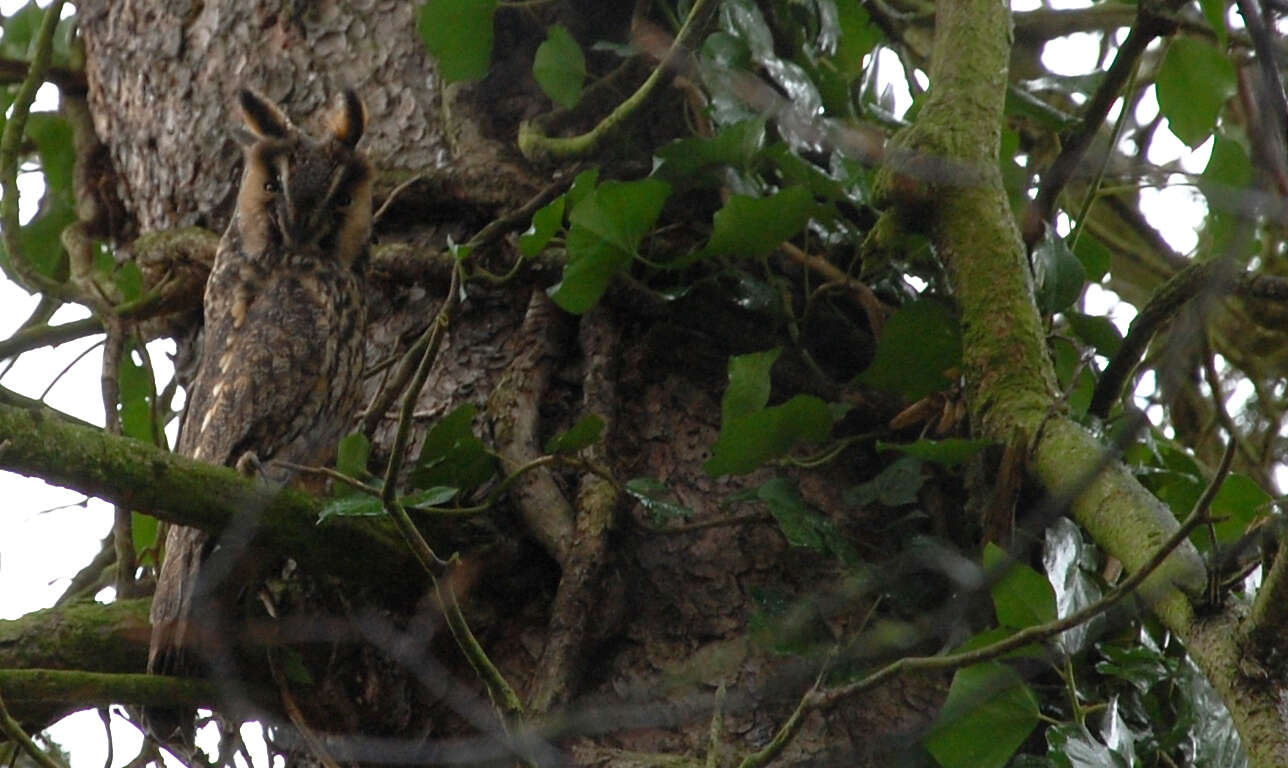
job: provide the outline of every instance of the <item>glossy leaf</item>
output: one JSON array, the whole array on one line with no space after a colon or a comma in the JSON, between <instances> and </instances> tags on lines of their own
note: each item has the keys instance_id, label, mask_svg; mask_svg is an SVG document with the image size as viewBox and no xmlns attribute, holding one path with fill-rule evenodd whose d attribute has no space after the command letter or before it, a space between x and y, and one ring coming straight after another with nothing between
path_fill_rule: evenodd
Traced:
<instances>
[{"instance_id":1,"label":"glossy leaf","mask_svg":"<svg viewBox=\"0 0 1288 768\"><path fill-rule=\"evenodd\" d=\"M1054 314L1070 306L1080 295L1086 280L1086 272L1081 263L1054 229L1048 228L1046 236L1034 247L1031 257L1034 271L1036 299L1040 311L1045 315Z\"/></svg>"},{"instance_id":2,"label":"glossy leaf","mask_svg":"<svg viewBox=\"0 0 1288 768\"><path fill-rule=\"evenodd\" d=\"M1098 562L1095 548L1085 544L1079 527L1066 517L1057 517L1045 531L1042 556L1043 568L1055 594L1058 617L1064 617L1083 609L1100 599L1103 595L1100 585L1092 576ZM1056 636L1055 643L1062 653L1069 655L1082 651L1089 641L1103 631L1106 621L1103 615L1099 615L1078 626L1068 629Z\"/></svg>"},{"instance_id":3,"label":"glossy leaf","mask_svg":"<svg viewBox=\"0 0 1288 768\"><path fill-rule=\"evenodd\" d=\"M1237 141L1216 135L1209 161L1198 181L1198 185L1208 202L1209 214L1204 231L1213 252L1243 257L1255 252L1255 239L1247 236L1246 206L1250 191L1254 184L1254 170L1245 148Z\"/></svg>"},{"instance_id":4,"label":"glossy leaf","mask_svg":"<svg viewBox=\"0 0 1288 768\"><path fill-rule=\"evenodd\" d=\"M944 706L924 742L931 754L943 768L1003 768L1039 722L1038 703L1031 689L1013 668L997 662L986 662L958 670L955 674Z\"/></svg>"},{"instance_id":5,"label":"glossy leaf","mask_svg":"<svg viewBox=\"0 0 1288 768\"><path fill-rule=\"evenodd\" d=\"M1013 560L1009 554L990 541L985 548L983 562L988 573L995 578L990 589L999 623L1004 626L1019 629L1052 621L1057 618L1055 594L1046 577L1025 564Z\"/></svg>"},{"instance_id":6,"label":"glossy leaf","mask_svg":"<svg viewBox=\"0 0 1288 768\"><path fill-rule=\"evenodd\" d=\"M835 0L841 34L836 51L832 58L838 72L848 80L854 80L863 73L863 58L874 49L883 36L881 31L858 0Z\"/></svg>"},{"instance_id":7,"label":"glossy leaf","mask_svg":"<svg viewBox=\"0 0 1288 768\"><path fill-rule=\"evenodd\" d=\"M672 520L687 520L693 516L693 510L671 501L667 497L672 495L666 485L654 479L646 477L637 477L627 482L624 487L627 494L638 501L648 513L654 525L664 525Z\"/></svg>"},{"instance_id":8,"label":"glossy leaf","mask_svg":"<svg viewBox=\"0 0 1288 768\"><path fill-rule=\"evenodd\" d=\"M385 514L381 499L364 493L355 493L334 498L327 503L319 513L317 524L322 524L334 517L369 517L380 516Z\"/></svg>"},{"instance_id":9,"label":"glossy leaf","mask_svg":"<svg viewBox=\"0 0 1288 768\"><path fill-rule=\"evenodd\" d=\"M586 77L585 58L580 46L563 25L553 25L548 30L548 37L537 49L534 60L533 73L538 85L555 103L566 108L574 107L580 98Z\"/></svg>"},{"instance_id":10,"label":"glossy leaf","mask_svg":"<svg viewBox=\"0 0 1288 768\"><path fill-rule=\"evenodd\" d=\"M416 491L400 498L399 501L404 507L411 508L440 506L450 501L460 493L458 488L445 486L435 486Z\"/></svg>"},{"instance_id":11,"label":"glossy leaf","mask_svg":"<svg viewBox=\"0 0 1288 768\"><path fill-rule=\"evenodd\" d=\"M493 42L493 17L498 0L431 0L421 6L418 21L418 32L428 51L437 59L439 76L447 83L479 79L486 75L490 65Z\"/></svg>"}]
</instances>

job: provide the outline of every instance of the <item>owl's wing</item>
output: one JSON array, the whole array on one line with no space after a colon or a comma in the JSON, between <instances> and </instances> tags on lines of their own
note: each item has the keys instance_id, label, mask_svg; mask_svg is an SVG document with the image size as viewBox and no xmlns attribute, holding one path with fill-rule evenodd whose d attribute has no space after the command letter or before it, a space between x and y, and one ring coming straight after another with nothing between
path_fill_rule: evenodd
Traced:
<instances>
[{"instance_id":1,"label":"owl's wing","mask_svg":"<svg viewBox=\"0 0 1288 768\"><path fill-rule=\"evenodd\" d=\"M356 331L337 312L335 283L311 275L267 277L261 281L230 280L228 270L216 269L207 294L207 325L201 368L191 390L178 452L207 462L227 465L236 463L244 452L253 450L269 480L285 482L291 473L268 464L275 458L297 463L311 463L333 448L351 408L334 400L353 389L349 378L339 391L331 391L339 350L353 350ZM175 526L169 532L151 613L154 632L148 667L158 673L181 673L193 658L187 654L202 643L201 627L190 624L210 619L207 601L213 596L236 601L254 564L246 562L247 552L227 552L226 564L213 575L203 566L219 543L197 529ZM346 377L362 363L350 353ZM255 510L242 510L253 523Z\"/></svg>"},{"instance_id":2,"label":"owl's wing","mask_svg":"<svg viewBox=\"0 0 1288 768\"><path fill-rule=\"evenodd\" d=\"M235 285L230 310L214 317L207 328L202 365L187 412L179 451L207 462L232 465L250 450L266 465L275 458L294 463L312 463L333 449L351 409L348 403L333 402L351 387L335 379L352 377L353 360L337 359L350 354L357 328L339 306L345 294L327 274L280 274L268 275L258 286ZM285 480L289 472L267 468L270 479Z\"/></svg>"}]
</instances>

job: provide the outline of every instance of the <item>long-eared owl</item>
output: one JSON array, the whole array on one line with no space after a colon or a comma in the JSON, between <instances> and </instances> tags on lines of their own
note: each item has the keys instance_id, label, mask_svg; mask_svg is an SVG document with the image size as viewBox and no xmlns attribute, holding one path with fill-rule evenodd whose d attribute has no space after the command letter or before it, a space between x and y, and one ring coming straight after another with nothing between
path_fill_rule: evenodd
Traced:
<instances>
[{"instance_id":1,"label":"long-eared owl","mask_svg":"<svg viewBox=\"0 0 1288 768\"><path fill-rule=\"evenodd\" d=\"M198 372L190 390L177 451L213 464L252 466L271 483L287 483L293 474L285 464L317 464L328 460L359 406L366 315L362 279L370 239L372 167L355 148L365 128L366 112L356 93L347 90L321 138L298 130L279 107L253 91L241 90L238 99L248 129L236 131L246 158L234 215L221 240L205 290L204 329ZM215 559L213 551L230 544L190 527L170 528L151 610L152 636L147 669L158 674L195 671L207 666L203 656L224 627L216 618L252 584L257 565L236 556Z\"/></svg>"}]
</instances>

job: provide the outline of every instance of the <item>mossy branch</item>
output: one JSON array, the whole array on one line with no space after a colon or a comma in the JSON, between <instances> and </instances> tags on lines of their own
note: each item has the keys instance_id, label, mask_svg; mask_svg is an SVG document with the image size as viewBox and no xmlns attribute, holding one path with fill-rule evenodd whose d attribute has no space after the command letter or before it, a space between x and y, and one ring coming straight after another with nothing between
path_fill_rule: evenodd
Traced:
<instances>
[{"instance_id":1,"label":"mossy branch","mask_svg":"<svg viewBox=\"0 0 1288 768\"><path fill-rule=\"evenodd\" d=\"M322 527L315 524L323 501L295 490L275 488L247 479L230 468L201 463L132 439L109 435L98 429L77 425L45 407L18 407L10 404L24 399L0 389L0 468L39 478L131 509L144 510L165 521L218 533L248 510L256 511L254 539L271 550L292 556L314 572L334 574L357 583L381 584L386 591L420 593L425 583L417 577L415 564L388 525L375 520L335 520Z\"/></svg>"}]
</instances>

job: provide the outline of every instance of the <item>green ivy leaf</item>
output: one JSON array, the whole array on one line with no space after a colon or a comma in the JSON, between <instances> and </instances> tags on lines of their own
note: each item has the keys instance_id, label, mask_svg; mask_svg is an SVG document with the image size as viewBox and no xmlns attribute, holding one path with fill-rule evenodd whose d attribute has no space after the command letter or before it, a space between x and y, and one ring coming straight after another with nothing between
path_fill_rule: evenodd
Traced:
<instances>
[{"instance_id":1,"label":"green ivy leaf","mask_svg":"<svg viewBox=\"0 0 1288 768\"><path fill-rule=\"evenodd\" d=\"M371 446L369 441L360 431L345 436L338 444L336 466L338 471L350 477L361 478L366 475Z\"/></svg>"},{"instance_id":2,"label":"green ivy leaf","mask_svg":"<svg viewBox=\"0 0 1288 768\"><path fill-rule=\"evenodd\" d=\"M771 381L770 372L781 352L781 347L765 351L730 357L728 365L728 386L722 399L722 424L763 409L767 405L771 391Z\"/></svg>"},{"instance_id":3,"label":"green ivy leaf","mask_svg":"<svg viewBox=\"0 0 1288 768\"><path fill-rule=\"evenodd\" d=\"M292 648L280 648L279 654L282 672L289 681L298 685L313 685L316 681L305 664L302 656L299 651Z\"/></svg>"},{"instance_id":4,"label":"green ivy leaf","mask_svg":"<svg viewBox=\"0 0 1288 768\"><path fill-rule=\"evenodd\" d=\"M567 239L568 260L561 281L550 289L550 297L564 310L574 314L581 314L592 309L602 296L609 282L618 272L627 267L635 256L639 244L655 223L670 192L670 186L660 180L649 178L632 182L608 181L575 206L570 217L571 224Z\"/></svg>"},{"instance_id":5,"label":"green ivy leaf","mask_svg":"<svg viewBox=\"0 0 1288 768\"><path fill-rule=\"evenodd\" d=\"M446 504L459 494L459 488L445 486L436 486L419 490L398 499L401 505L408 508L434 507Z\"/></svg>"},{"instance_id":6,"label":"green ivy leaf","mask_svg":"<svg viewBox=\"0 0 1288 768\"><path fill-rule=\"evenodd\" d=\"M1256 247L1255 239L1246 237L1245 199L1254 183L1254 171L1247 153L1239 142L1217 134L1215 139L1209 161L1197 183L1208 202L1209 216L1205 228L1211 251L1231 254L1240 245L1244 251L1240 256L1253 252Z\"/></svg>"},{"instance_id":7,"label":"green ivy leaf","mask_svg":"<svg viewBox=\"0 0 1288 768\"><path fill-rule=\"evenodd\" d=\"M858 378L861 383L903 396L906 400L913 401L948 388L952 383L945 375L946 371L961 366L961 342L959 321L944 303L930 299L920 299L903 306L890 318L878 342L873 362Z\"/></svg>"},{"instance_id":8,"label":"green ivy leaf","mask_svg":"<svg viewBox=\"0 0 1288 768\"><path fill-rule=\"evenodd\" d=\"M693 510L666 499L671 494L666 485L654 479L646 477L637 477L625 483L625 492L641 504L648 513L654 525L664 525L672 520L687 520L693 516Z\"/></svg>"},{"instance_id":9,"label":"green ivy leaf","mask_svg":"<svg viewBox=\"0 0 1288 768\"><path fill-rule=\"evenodd\" d=\"M35 1L31 0L19 10L5 18L3 26L4 34L0 41L0 54L7 58L16 59L25 61L31 58L31 46L43 19L44 10L39 7Z\"/></svg>"},{"instance_id":10,"label":"green ivy leaf","mask_svg":"<svg viewBox=\"0 0 1288 768\"><path fill-rule=\"evenodd\" d=\"M1169 45L1156 79L1156 95L1160 110L1168 120L1171 131L1183 142L1192 148L1197 148L1211 134L1221 108L1228 97L1235 92L1236 84L1234 66L1226 55L1209 42L1195 37L1176 37Z\"/></svg>"},{"instance_id":11,"label":"green ivy leaf","mask_svg":"<svg viewBox=\"0 0 1288 768\"><path fill-rule=\"evenodd\" d=\"M592 167L578 173L565 196L567 200L567 210L571 211L594 192L598 183L599 171L598 167Z\"/></svg>"},{"instance_id":12,"label":"green ivy leaf","mask_svg":"<svg viewBox=\"0 0 1288 768\"><path fill-rule=\"evenodd\" d=\"M866 198L850 194L841 182L826 173L815 164L803 158L784 142L777 142L763 149L761 156L776 168L783 181L783 186L789 188L795 185L803 186L816 198L832 201L845 200L857 205L866 204ZM822 218L827 211L817 205L812 213L815 218ZM854 192L864 192L856 188Z\"/></svg>"},{"instance_id":13,"label":"green ivy leaf","mask_svg":"<svg viewBox=\"0 0 1288 768\"><path fill-rule=\"evenodd\" d=\"M897 459L885 468L872 480L853 487L846 491L844 498L847 505L865 507L877 502L888 507L896 507L914 503L925 479L922 473L922 460L912 456L905 456Z\"/></svg>"},{"instance_id":14,"label":"green ivy leaf","mask_svg":"<svg viewBox=\"0 0 1288 768\"><path fill-rule=\"evenodd\" d=\"M382 502L379 498L363 493L356 493L335 498L329 501L319 513L317 523L320 525L334 517L369 517L380 516L385 514Z\"/></svg>"},{"instance_id":15,"label":"green ivy leaf","mask_svg":"<svg viewBox=\"0 0 1288 768\"><path fill-rule=\"evenodd\" d=\"M135 261L125 261L115 270L113 281L120 294L123 301L130 302L142 298L144 290L144 280L141 270Z\"/></svg>"},{"instance_id":16,"label":"green ivy leaf","mask_svg":"<svg viewBox=\"0 0 1288 768\"><path fill-rule=\"evenodd\" d=\"M1025 564L1013 560L1007 552L990 541L985 547L983 562L985 569L991 574L1002 572L993 583L990 590L1000 625L1019 629L1056 620L1057 612L1054 590L1045 576Z\"/></svg>"},{"instance_id":17,"label":"green ivy leaf","mask_svg":"<svg viewBox=\"0 0 1288 768\"><path fill-rule=\"evenodd\" d=\"M153 428L151 401L155 395L152 377L144 366L135 361L135 353L128 348L126 354L121 355L118 373L120 407L119 412L122 434L135 439L151 443L153 439Z\"/></svg>"},{"instance_id":18,"label":"green ivy leaf","mask_svg":"<svg viewBox=\"0 0 1288 768\"><path fill-rule=\"evenodd\" d=\"M929 752L943 768L1002 768L1037 725L1039 718L1038 704L1034 693L1014 669L998 662L986 662L958 670L955 674L945 704L924 743Z\"/></svg>"},{"instance_id":19,"label":"green ivy leaf","mask_svg":"<svg viewBox=\"0 0 1288 768\"><path fill-rule=\"evenodd\" d=\"M825 543L821 530L820 522L824 519L802 499L793 483L785 478L777 477L762 484L757 490L757 498L761 501L765 502L783 534L791 545L820 551L824 549Z\"/></svg>"},{"instance_id":20,"label":"green ivy leaf","mask_svg":"<svg viewBox=\"0 0 1288 768\"><path fill-rule=\"evenodd\" d=\"M762 117L738 122L723 128L713 137L697 137L674 140L655 151L655 163L652 175L672 183L691 181L702 170L715 166L727 166L737 169L746 169L765 142L765 122Z\"/></svg>"},{"instance_id":21,"label":"green ivy leaf","mask_svg":"<svg viewBox=\"0 0 1288 768\"><path fill-rule=\"evenodd\" d=\"M554 102L566 108L571 108L577 104L583 88L586 76L585 59L580 46L565 27L557 24L549 27L546 40L538 47L534 59L533 72L538 85Z\"/></svg>"},{"instance_id":22,"label":"green ivy leaf","mask_svg":"<svg viewBox=\"0 0 1288 768\"><path fill-rule=\"evenodd\" d=\"M546 445L546 452L551 454L571 455L591 445L600 440L605 424L602 418L593 413L584 415L568 430L551 438Z\"/></svg>"},{"instance_id":23,"label":"green ivy leaf","mask_svg":"<svg viewBox=\"0 0 1288 768\"><path fill-rule=\"evenodd\" d=\"M1036 284L1036 299L1039 311L1046 315L1062 311L1076 301L1086 281L1086 272L1081 263L1068 247L1064 240L1052 228L1048 228L1044 237L1034 248L1031 256Z\"/></svg>"},{"instance_id":24,"label":"green ivy leaf","mask_svg":"<svg viewBox=\"0 0 1288 768\"><path fill-rule=\"evenodd\" d=\"M1096 349L1097 353L1111 359L1117 352L1121 346L1123 339L1122 335L1114 323L1106 317L1089 315L1067 310L1065 314L1075 334L1083 341Z\"/></svg>"},{"instance_id":25,"label":"green ivy leaf","mask_svg":"<svg viewBox=\"0 0 1288 768\"><path fill-rule=\"evenodd\" d=\"M754 0L726 0L720 6L720 27L725 31L739 38L747 45L756 61L760 62L770 58L775 58L773 35L763 15Z\"/></svg>"},{"instance_id":26,"label":"green ivy leaf","mask_svg":"<svg viewBox=\"0 0 1288 768\"><path fill-rule=\"evenodd\" d=\"M1228 33L1226 21L1226 11L1228 0L1199 0L1199 5L1204 16L1213 30L1216 34L1218 49L1224 49L1227 43Z\"/></svg>"},{"instance_id":27,"label":"green ivy leaf","mask_svg":"<svg viewBox=\"0 0 1288 768\"><path fill-rule=\"evenodd\" d=\"M429 488L438 486L465 489L475 488L490 479L496 472L496 461L480 439L473 434L472 424L476 411L475 407L467 402L443 417L426 434L419 457L411 474L411 482L414 487Z\"/></svg>"},{"instance_id":28,"label":"green ivy leaf","mask_svg":"<svg viewBox=\"0 0 1288 768\"><path fill-rule=\"evenodd\" d=\"M1085 229L1081 229L1073 249L1075 254L1084 268L1088 281L1097 283L1103 280L1110 267L1112 255L1108 248L1098 239Z\"/></svg>"},{"instance_id":29,"label":"green ivy leaf","mask_svg":"<svg viewBox=\"0 0 1288 768\"><path fill-rule=\"evenodd\" d=\"M70 203L74 200L73 177L75 160L71 126L66 119L56 114L35 113L29 116L25 130L37 147L42 170L46 178L47 192L52 192Z\"/></svg>"},{"instance_id":30,"label":"green ivy leaf","mask_svg":"<svg viewBox=\"0 0 1288 768\"><path fill-rule=\"evenodd\" d=\"M1094 737L1083 724L1075 722L1055 724L1048 728L1045 734L1050 754L1057 755L1065 759L1058 765L1067 765L1073 768L1098 768L1111 767L1116 768L1125 764L1115 759L1115 753Z\"/></svg>"},{"instance_id":31,"label":"green ivy leaf","mask_svg":"<svg viewBox=\"0 0 1288 768\"><path fill-rule=\"evenodd\" d=\"M1061 391L1069 391L1068 406L1071 413L1080 416L1087 412L1094 393L1096 381L1088 367L1082 364L1082 353L1068 339L1057 337L1052 340L1050 345L1053 363ZM1077 375L1076 383L1072 378Z\"/></svg>"},{"instance_id":32,"label":"green ivy leaf","mask_svg":"<svg viewBox=\"0 0 1288 768\"><path fill-rule=\"evenodd\" d=\"M131 527L132 545L136 553L149 553L143 556L144 561L156 565L155 561L149 551L158 545L157 538L159 527L159 522L157 518L136 512L131 512Z\"/></svg>"},{"instance_id":33,"label":"green ivy leaf","mask_svg":"<svg viewBox=\"0 0 1288 768\"><path fill-rule=\"evenodd\" d=\"M876 441L876 451L898 451L925 461L929 461L948 467L959 465L970 460L989 444L985 441L956 438L948 438L940 440L922 439L912 443L905 444Z\"/></svg>"},{"instance_id":34,"label":"green ivy leaf","mask_svg":"<svg viewBox=\"0 0 1288 768\"><path fill-rule=\"evenodd\" d=\"M540 253L563 227L563 219L567 201L567 195L561 195L533 214L532 223L528 230L519 236L519 250L525 258L533 258Z\"/></svg>"},{"instance_id":35,"label":"green ivy leaf","mask_svg":"<svg viewBox=\"0 0 1288 768\"><path fill-rule=\"evenodd\" d=\"M874 49L883 37L882 31L871 19L868 13L857 0L836 0L841 35L836 52L831 59L837 71L848 80L852 81L863 74L863 58Z\"/></svg>"},{"instance_id":36,"label":"green ivy leaf","mask_svg":"<svg viewBox=\"0 0 1288 768\"><path fill-rule=\"evenodd\" d=\"M833 422L831 412L825 401L810 395L797 395L785 403L741 416L722 424L720 434L713 448L713 456L704 465L704 470L711 476L730 474L745 474L758 468L768 461L785 455L798 444L804 442L820 442L830 436Z\"/></svg>"},{"instance_id":37,"label":"green ivy leaf","mask_svg":"<svg viewBox=\"0 0 1288 768\"><path fill-rule=\"evenodd\" d=\"M766 257L775 251L781 243L802 231L818 207L809 191L801 186L792 186L766 198L755 198L733 194L721 210L715 214L713 232L705 253L716 256L729 255L757 259Z\"/></svg>"},{"instance_id":38,"label":"green ivy leaf","mask_svg":"<svg viewBox=\"0 0 1288 768\"><path fill-rule=\"evenodd\" d=\"M1163 655L1158 651L1144 644L1125 646L1114 643L1099 643L1094 647L1104 658L1094 664L1097 672L1104 675L1120 678L1130 683L1143 694L1156 684L1169 678L1172 674Z\"/></svg>"},{"instance_id":39,"label":"green ivy leaf","mask_svg":"<svg viewBox=\"0 0 1288 768\"><path fill-rule=\"evenodd\" d=\"M480 79L487 74L490 65L493 42L493 15L497 6L497 0L432 0L421 6L418 22L418 32L428 51L437 59L439 75L447 85L459 81Z\"/></svg>"}]
</instances>

